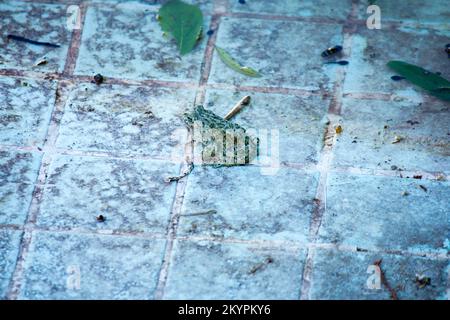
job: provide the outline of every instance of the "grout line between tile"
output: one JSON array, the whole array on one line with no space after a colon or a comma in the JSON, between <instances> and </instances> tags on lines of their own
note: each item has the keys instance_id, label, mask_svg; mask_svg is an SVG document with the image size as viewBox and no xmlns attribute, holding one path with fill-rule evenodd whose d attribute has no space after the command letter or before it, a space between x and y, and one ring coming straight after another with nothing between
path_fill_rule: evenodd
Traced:
<instances>
[{"instance_id":1,"label":"grout line between tile","mask_svg":"<svg viewBox=\"0 0 450 320\"><path fill-rule=\"evenodd\" d=\"M311 286L314 256L317 249L328 249L348 251L362 251L354 247L338 246L334 244L317 243L317 236L326 205L326 185L328 174L334 172L381 176L397 176L398 172L386 170L353 168L332 168L333 148L335 142L334 125L338 122L341 111L342 98L388 100L392 99L392 95L383 93L343 93L343 82L345 78L345 71L338 70L338 76L333 90L334 96L329 108L328 114L330 121L325 131L325 145L321 151L320 162L315 166L286 163L286 167L308 170L318 170L320 174L316 195L317 202L311 220L309 242L303 245L295 242L270 240L256 240L222 239L203 237L177 237L177 226L184 198L188 177L177 182L176 190L167 235L126 232L117 232L112 235L118 235L151 237L167 240L165 253L160 272L155 297L157 299L163 299L175 239L182 241L217 241L225 243L238 243L277 247L284 246L291 248L306 248L307 252L300 295L300 299L309 299ZM58 81L57 93L62 95L56 99L46 141L42 149L43 156L24 228L17 225L0 225L0 229L24 230L16 265L7 296L8 299L17 299L20 293L25 262L34 231L69 232L92 234L107 234L100 231L46 229L35 225L48 169L54 155L59 154L71 154L84 156L115 157L109 153L55 149L61 116L67 96L66 88L71 85L90 82L90 76L73 76L83 29L73 31L63 73L42 73L21 71L13 69L0 70L0 76L27 77L42 79L54 79ZM246 13L230 13L225 1L217 0L210 26L216 32L209 38L205 51L199 83L151 80L133 80L108 78L108 83L114 84L160 86L197 89L195 104L203 104L207 88L297 95L302 96L319 95L323 93L293 88L237 86L222 84L207 84L211 69L214 46L221 17L250 18L267 20L300 21L316 23L344 23L350 26L364 24L365 20L356 19L356 11L359 1L354 0L350 17L345 21L326 19L311 19L300 17L295 17ZM364 249L364 251L409 256L425 256L431 259L450 259L448 255L435 253L420 254L401 250L377 249ZM402 171L404 175L421 173L424 179L436 179L438 173L421 171ZM86 16L87 2L75 0L62 3L79 3L82 14L82 27ZM349 50L352 32L347 30L344 34L344 48ZM133 159L155 160L155 157L119 156L118 159ZM6 146L18 150L39 151L32 147ZM192 136L184 154L192 156ZM59 1L41 0L32 2L48 3L59 3ZM385 22L395 27L406 25L396 22ZM186 164L181 168L181 172L186 168ZM30 0L21 0L25 2L31 2ZM1 151L5 146L0 146Z\"/></svg>"},{"instance_id":2,"label":"grout line between tile","mask_svg":"<svg viewBox=\"0 0 450 320\"><path fill-rule=\"evenodd\" d=\"M23 281L24 266L29 252L31 241L42 196L43 188L51 161L59 127L60 118L68 95L67 85L65 81L58 81L55 93L55 98L50 121L42 149L48 151L43 153L38 174L33 192L32 197L23 231L24 231L20 244L19 253L16 261L16 265L9 286L8 291L6 295L8 300L14 300L18 299ZM72 31L72 36L68 54L66 58L66 64L64 70L64 74L72 75L78 52L78 46L80 45L81 29ZM86 11L86 7L83 2L80 6L82 17L82 28L84 24L83 16Z\"/></svg>"},{"instance_id":3,"label":"grout line between tile","mask_svg":"<svg viewBox=\"0 0 450 320\"><path fill-rule=\"evenodd\" d=\"M344 81L347 71L341 68L337 70L335 85L334 84L333 93L328 112L328 123L324 135L324 145L322 149L318 166L320 174L315 199L315 206L312 213L311 218L309 236L309 242L316 243L318 239L318 235L323 216L326 211L326 197L328 175L332 165L334 147L338 133L336 133L336 127L340 122L340 117L342 105ZM300 300L309 300L311 289L313 282L313 272L315 252L315 248L308 248L303 271L300 295ZM350 25L344 25L342 32L344 53L351 58L351 44L353 27ZM352 0L352 9L347 20L350 20L356 16L359 0Z\"/></svg>"},{"instance_id":4,"label":"grout line between tile","mask_svg":"<svg viewBox=\"0 0 450 320\"><path fill-rule=\"evenodd\" d=\"M10 285L7 298L13 300L17 299L20 293L24 268L24 264L28 254L34 228L42 196L43 189L48 171L49 166L51 162L53 154L50 152L43 152L40 167L36 181L24 228L24 232L22 239L15 269ZM55 101L49 126L43 146L51 149L55 141L58 128L58 123L59 115L66 100L60 94L62 90L63 92L66 84L59 82L57 86L55 97Z\"/></svg>"},{"instance_id":5,"label":"grout line between tile","mask_svg":"<svg viewBox=\"0 0 450 320\"><path fill-rule=\"evenodd\" d=\"M82 32L84 28L74 29L72 32L72 36L70 45L68 50L64 68L63 75L73 75L76 65L76 61L78 57L79 50L81 43ZM84 1L79 4L80 25L84 27L87 9L87 5Z\"/></svg>"},{"instance_id":6,"label":"grout line between tile","mask_svg":"<svg viewBox=\"0 0 450 320\"><path fill-rule=\"evenodd\" d=\"M343 245L334 243L300 242L292 240L262 239L254 239L254 240L234 238L222 238L197 235L195 236L176 236L177 241L195 242L204 241L229 244L239 244L268 249L284 249L294 251L299 249L332 250L346 252L362 253L383 254L407 257L418 257L431 260L446 260L450 261L450 255L438 250L432 251L419 252L414 250L411 251L402 249L378 248L366 248L349 245ZM95 230L83 228L77 228L71 229L54 227L38 226L26 227L19 225L0 225L0 230L9 230L22 231L28 228L34 232L73 234L80 234L94 236L109 236L126 237L142 239L167 240L167 234L136 231L121 231L106 229Z\"/></svg>"},{"instance_id":7,"label":"grout line between tile","mask_svg":"<svg viewBox=\"0 0 450 320\"><path fill-rule=\"evenodd\" d=\"M154 298L158 300L163 299L170 266L171 259L179 221L179 217L181 212L187 183L189 176L178 181L177 182L177 187L169 224L167 235L167 239L166 248L158 279L158 283L155 292ZM198 86L197 93L195 98L194 105L203 104L206 91L206 84L208 80L210 72L213 54L214 46L220 21L220 17L217 15L217 11L223 9L221 0L214 3L214 10L209 29L216 30L209 38L206 46L202 64L201 75ZM187 170L193 158L194 147L192 134L189 131L185 151L186 163L184 164L181 172Z\"/></svg>"},{"instance_id":8,"label":"grout line between tile","mask_svg":"<svg viewBox=\"0 0 450 320\"><path fill-rule=\"evenodd\" d=\"M34 146L0 145L0 151L7 151L32 152L40 154L52 153L52 155L65 156L87 157L98 158L103 158L127 161L164 161L175 164L180 164L179 161L170 159L169 157L128 154L123 154L115 152L78 150L44 146L42 148ZM328 171L332 173L337 173L357 175L362 175L399 178L408 178L412 179L415 176L421 176L421 180L444 181L450 180L450 172L418 170L394 170L371 168L366 168L346 166L332 166ZM298 170L307 173L313 173L320 172L320 168L321 164L303 163L281 162L279 167L284 168Z\"/></svg>"}]
</instances>

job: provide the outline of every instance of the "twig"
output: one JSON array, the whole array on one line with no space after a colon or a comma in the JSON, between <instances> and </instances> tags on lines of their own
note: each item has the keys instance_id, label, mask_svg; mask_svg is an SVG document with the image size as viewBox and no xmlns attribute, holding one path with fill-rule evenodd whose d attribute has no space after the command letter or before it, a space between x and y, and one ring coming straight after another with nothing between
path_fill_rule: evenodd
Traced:
<instances>
[{"instance_id":1,"label":"twig","mask_svg":"<svg viewBox=\"0 0 450 320\"><path fill-rule=\"evenodd\" d=\"M385 273L382 269L381 267L382 259L375 261L373 264L379 267L380 271L380 275L382 284L384 285L389 292L392 300L398 300L398 297L396 291L391 287L386 278Z\"/></svg>"},{"instance_id":2,"label":"twig","mask_svg":"<svg viewBox=\"0 0 450 320\"><path fill-rule=\"evenodd\" d=\"M211 209L211 210L200 212L191 213L185 214L180 214L180 216L197 216L204 215L215 214L218 212L214 209Z\"/></svg>"},{"instance_id":3,"label":"twig","mask_svg":"<svg viewBox=\"0 0 450 320\"><path fill-rule=\"evenodd\" d=\"M47 42L42 42L29 39L19 36L10 34L6 36L8 37L6 38L18 41L25 42L36 45L48 46L51 47L60 47L60 45Z\"/></svg>"},{"instance_id":4,"label":"twig","mask_svg":"<svg viewBox=\"0 0 450 320\"><path fill-rule=\"evenodd\" d=\"M270 256L266 258L264 262L258 263L257 265L253 266L251 270L250 269L249 274L253 274L265 267L266 265L270 264L275 260Z\"/></svg>"},{"instance_id":5,"label":"twig","mask_svg":"<svg viewBox=\"0 0 450 320\"><path fill-rule=\"evenodd\" d=\"M228 120L230 119L239 112L242 108L250 103L251 99L251 97L249 96L245 96L228 112L223 119Z\"/></svg>"},{"instance_id":6,"label":"twig","mask_svg":"<svg viewBox=\"0 0 450 320\"><path fill-rule=\"evenodd\" d=\"M192 162L188 164L188 166L187 170L180 175L178 176L170 176L165 179L165 182L168 183L175 181L177 181L185 177L191 173L194 167L194 165Z\"/></svg>"}]
</instances>

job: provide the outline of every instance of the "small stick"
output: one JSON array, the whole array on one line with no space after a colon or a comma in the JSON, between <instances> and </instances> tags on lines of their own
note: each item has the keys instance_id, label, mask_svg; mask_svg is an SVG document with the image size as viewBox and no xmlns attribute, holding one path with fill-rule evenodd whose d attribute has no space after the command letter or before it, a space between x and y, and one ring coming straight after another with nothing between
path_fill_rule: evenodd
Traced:
<instances>
[{"instance_id":1,"label":"small stick","mask_svg":"<svg viewBox=\"0 0 450 320\"><path fill-rule=\"evenodd\" d=\"M257 272L259 270L266 266L267 264L271 264L272 263L274 259L271 257L267 257L264 262L258 264L253 267L252 268L249 272L249 274L253 274Z\"/></svg>"},{"instance_id":2,"label":"small stick","mask_svg":"<svg viewBox=\"0 0 450 320\"><path fill-rule=\"evenodd\" d=\"M251 97L249 96L244 96L229 112L225 115L224 119L227 120L231 119L231 118L239 112L242 108L250 103Z\"/></svg>"},{"instance_id":3,"label":"small stick","mask_svg":"<svg viewBox=\"0 0 450 320\"><path fill-rule=\"evenodd\" d=\"M197 216L204 215L215 214L218 212L214 209L211 209L211 210L200 212L190 213L184 214L180 214L180 216Z\"/></svg>"},{"instance_id":4,"label":"small stick","mask_svg":"<svg viewBox=\"0 0 450 320\"><path fill-rule=\"evenodd\" d=\"M192 162L188 164L188 167L186 171L184 172L179 176L170 176L165 179L165 182L168 183L175 181L177 181L185 177L191 173L194 167L194 165Z\"/></svg>"},{"instance_id":5,"label":"small stick","mask_svg":"<svg viewBox=\"0 0 450 320\"><path fill-rule=\"evenodd\" d=\"M6 36L8 37L6 38L18 41L26 42L31 44L38 45L53 47L60 47L60 45L47 42L42 42L29 39L19 36L10 34Z\"/></svg>"}]
</instances>

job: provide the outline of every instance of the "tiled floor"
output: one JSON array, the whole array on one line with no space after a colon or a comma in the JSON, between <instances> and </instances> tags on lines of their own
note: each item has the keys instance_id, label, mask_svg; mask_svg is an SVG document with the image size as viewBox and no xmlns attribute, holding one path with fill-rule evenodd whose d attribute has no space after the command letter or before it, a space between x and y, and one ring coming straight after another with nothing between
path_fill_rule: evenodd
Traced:
<instances>
[{"instance_id":1,"label":"tiled floor","mask_svg":"<svg viewBox=\"0 0 450 320\"><path fill-rule=\"evenodd\" d=\"M450 299L450 104L430 96L405 81L393 82L385 63L392 59L407 60L450 78L449 60L443 49L450 40L449 10L443 1L375 1L381 8L382 30L368 30L366 24L368 0L331 1L247 0L244 5L235 0L187 1L200 4L205 18L204 30L212 30L189 55L179 57L175 44L163 36L155 17L162 1L76 0L7 0L0 2L0 286L0 299L389 299L395 294L399 299ZM191 174L177 182L166 182L167 176L176 176L187 169L186 157L192 156L192 138L186 130L182 115L200 104L222 116L245 94L252 96L252 103L231 120L256 132L276 132L278 140L271 140L272 155L278 152L280 169L272 172L258 164L236 167L195 166ZM215 44L261 72L262 78L248 78L225 67L214 50ZM320 54L326 47L342 43L344 50L339 58L350 61L348 66L325 64ZM58 48L42 47L6 39L9 33L59 44ZM67 9L73 4L81 10L81 29L67 28ZM90 82L96 72L105 75L105 83L98 85ZM421 276L430 279L424 287L417 280ZM49 63L36 66L36 61L45 57ZM336 134L336 125L344 129Z\"/></svg>"}]
</instances>

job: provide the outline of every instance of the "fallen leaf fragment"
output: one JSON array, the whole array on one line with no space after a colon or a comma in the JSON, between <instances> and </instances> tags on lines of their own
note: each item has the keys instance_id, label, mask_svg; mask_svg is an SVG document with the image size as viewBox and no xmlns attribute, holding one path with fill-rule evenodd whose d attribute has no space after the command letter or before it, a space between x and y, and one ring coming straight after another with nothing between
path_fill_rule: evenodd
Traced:
<instances>
[{"instance_id":1,"label":"fallen leaf fragment","mask_svg":"<svg viewBox=\"0 0 450 320\"><path fill-rule=\"evenodd\" d=\"M403 61L391 61L386 65L415 85L420 87L425 90L426 90L431 94L446 101L450 101L450 91L445 88L450 87L450 82L439 75L415 65L407 63Z\"/></svg>"},{"instance_id":2,"label":"fallen leaf fragment","mask_svg":"<svg viewBox=\"0 0 450 320\"><path fill-rule=\"evenodd\" d=\"M170 33L177 43L181 55L189 53L195 46L201 36L203 24L203 16L201 11L197 5L191 5L179 0L171 0L164 4L160 9L157 16L157 19L164 33Z\"/></svg>"},{"instance_id":3,"label":"fallen leaf fragment","mask_svg":"<svg viewBox=\"0 0 450 320\"><path fill-rule=\"evenodd\" d=\"M229 67L235 71L250 77L261 77L260 73L253 69L247 66L243 66L239 63L233 58L223 49L217 46L215 46L216 51L217 51L219 56L224 63Z\"/></svg>"}]
</instances>

